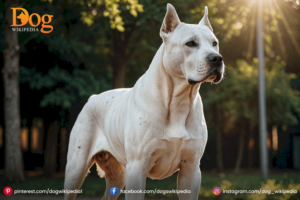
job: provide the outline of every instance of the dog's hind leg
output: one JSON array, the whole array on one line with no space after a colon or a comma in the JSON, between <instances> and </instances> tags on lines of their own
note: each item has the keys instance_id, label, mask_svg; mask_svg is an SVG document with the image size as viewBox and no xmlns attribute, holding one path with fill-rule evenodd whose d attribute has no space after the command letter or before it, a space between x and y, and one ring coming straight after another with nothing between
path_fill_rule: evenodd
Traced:
<instances>
[{"instance_id":1,"label":"dog's hind leg","mask_svg":"<svg viewBox=\"0 0 300 200\"><path fill-rule=\"evenodd\" d=\"M78 117L74 126L71 133L69 144L67 162L65 174L65 179L64 188L70 190L80 189L86 176L88 172L90 167L93 165L94 161L92 158L92 152L95 140L97 139L97 128L91 123L89 123L90 119L86 113L84 109ZM65 200L74 200L78 194L75 193L68 193L70 194L65 193Z\"/></svg>"},{"instance_id":2,"label":"dog's hind leg","mask_svg":"<svg viewBox=\"0 0 300 200\"><path fill-rule=\"evenodd\" d=\"M82 162L78 161L80 160L74 159L70 161L69 161L66 167L65 175L65 179L64 188L70 190L79 190L81 187L88 172L93 163L91 160L89 163ZM65 193L65 200L73 200L76 198L77 194L78 193L68 193L70 194Z\"/></svg>"},{"instance_id":3,"label":"dog's hind leg","mask_svg":"<svg viewBox=\"0 0 300 200\"><path fill-rule=\"evenodd\" d=\"M126 170L124 166L119 162L117 160L112 154L107 151L102 151L100 152L94 156L94 159L97 164L98 172L102 170L103 171L105 172L106 185L106 189L102 200L115 200L120 194L121 189L123 189L125 184L125 176ZM110 190L113 186L118 188L120 192L116 195L110 193ZM115 192L117 191L112 191Z\"/></svg>"},{"instance_id":4,"label":"dog's hind leg","mask_svg":"<svg viewBox=\"0 0 300 200\"><path fill-rule=\"evenodd\" d=\"M94 163L94 161L92 160L88 160L84 159L79 155L84 153L80 153L79 154L77 150L76 152L72 152L78 155L77 156L73 156L72 159L68 160L65 173L65 179L64 188L70 190L80 189L88 172L90 168ZM70 194L65 193L65 200L74 200L78 194L74 193L68 193ZM81 147L79 148L83 148L85 147Z\"/></svg>"}]
</instances>

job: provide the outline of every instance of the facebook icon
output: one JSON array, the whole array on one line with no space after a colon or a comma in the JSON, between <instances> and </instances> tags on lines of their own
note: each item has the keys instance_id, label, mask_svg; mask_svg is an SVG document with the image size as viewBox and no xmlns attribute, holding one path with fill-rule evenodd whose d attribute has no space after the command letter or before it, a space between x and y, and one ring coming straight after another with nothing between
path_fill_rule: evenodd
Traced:
<instances>
[{"instance_id":1,"label":"facebook icon","mask_svg":"<svg viewBox=\"0 0 300 200\"><path fill-rule=\"evenodd\" d=\"M118 195L119 191L120 190L116 187L111 187L110 192L110 194L114 196Z\"/></svg>"}]
</instances>

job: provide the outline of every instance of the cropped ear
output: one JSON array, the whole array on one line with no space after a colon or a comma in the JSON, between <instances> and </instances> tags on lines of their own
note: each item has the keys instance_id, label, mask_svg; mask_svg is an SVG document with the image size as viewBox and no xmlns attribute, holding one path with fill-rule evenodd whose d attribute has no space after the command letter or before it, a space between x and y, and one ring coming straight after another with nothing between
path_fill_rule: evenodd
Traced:
<instances>
[{"instance_id":1,"label":"cropped ear","mask_svg":"<svg viewBox=\"0 0 300 200\"><path fill-rule=\"evenodd\" d=\"M174 7L170 4L168 2L167 7L167 11L162 24L160 31L160 35L163 39L168 33L175 31L173 30L181 23L179 18Z\"/></svg>"},{"instance_id":2,"label":"cropped ear","mask_svg":"<svg viewBox=\"0 0 300 200\"><path fill-rule=\"evenodd\" d=\"M204 25L207 26L213 33L213 30L208 18L208 9L206 5L205 7L205 13L203 17L199 23L199 25Z\"/></svg>"}]
</instances>

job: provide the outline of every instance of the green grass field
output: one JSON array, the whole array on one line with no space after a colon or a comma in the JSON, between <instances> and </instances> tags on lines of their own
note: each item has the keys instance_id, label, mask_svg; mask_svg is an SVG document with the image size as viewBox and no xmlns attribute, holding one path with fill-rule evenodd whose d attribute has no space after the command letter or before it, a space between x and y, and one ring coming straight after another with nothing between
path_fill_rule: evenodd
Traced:
<instances>
[{"instance_id":1,"label":"green grass field","mask_svg":"<svg viewBox=\"0 0 300 200\"><path fill-rule=\"evenodd\" d=\"M250 199L257 200L261 199L296 200L300 200L300 173L286 173L270 175L267 181L263 180L259 174L245 174L241 175L225 174L215 174L215 175L202 172L202 182L199 197L201 199ZM25 183L13 184L10 185L14 190L19 189L27 189L44 190L46 189L61 190L63 187L64 178L53 178L51 179L38 177L36 178L28 178ZM86 179L82 187L82 195L89 196L102 196L105 189L105 179L93 175L89 175ZM169 190L176 189L176 185L177 173L172 176L163 180L152 180L148 178L146 189L151 190L159 189L162 190ZM258 190L263 189L273 191L276 189L292 189L297 190L298 193L293 195L289 194L237 194L224 194L222 189L239 190ZM177 194L146 194L146 197L155 198L159 197L168 198L177 198ZM219 187L222 191L221 195L217 196L213 194L213 187Z\"/></svg>"}]
</instances>

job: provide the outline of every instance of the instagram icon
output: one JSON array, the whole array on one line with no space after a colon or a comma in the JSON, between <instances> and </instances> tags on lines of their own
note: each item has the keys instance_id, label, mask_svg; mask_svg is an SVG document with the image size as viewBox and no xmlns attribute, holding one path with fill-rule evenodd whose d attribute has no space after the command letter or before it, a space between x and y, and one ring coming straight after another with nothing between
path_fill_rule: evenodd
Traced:
<instances>
[{"instance_id":1,"label":"instagram icon","mask_svg":"<svg viewBox=\"0 0 300 200\"><path fill-rule=\"evenodd\" d=\"M220 195L221 193L221 189L219 187L215 187L213 190L213 193L216 195Z\"/></svg>"}]
</instances>

